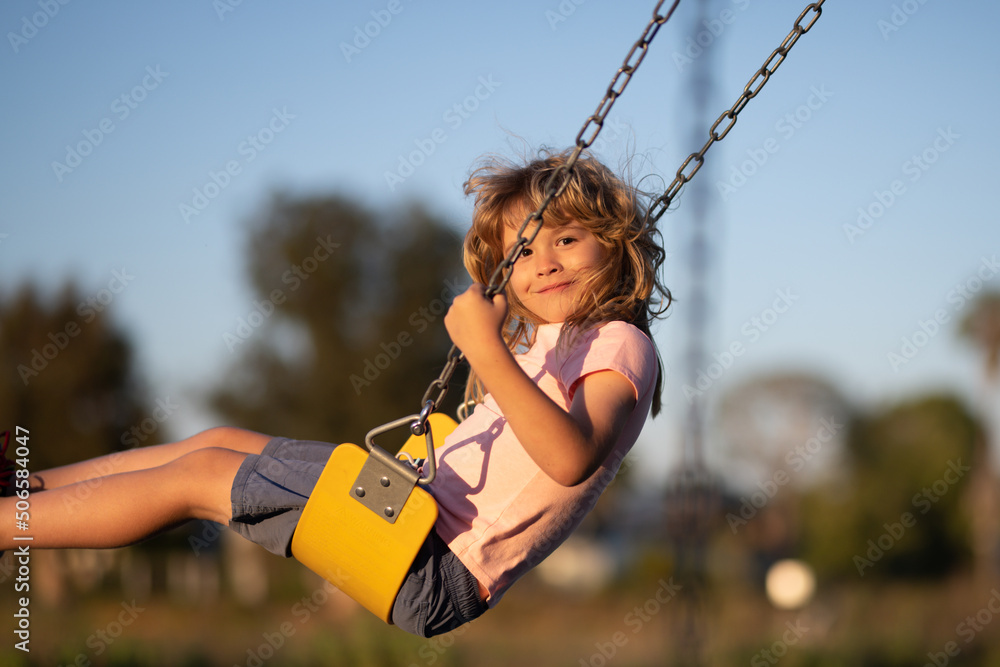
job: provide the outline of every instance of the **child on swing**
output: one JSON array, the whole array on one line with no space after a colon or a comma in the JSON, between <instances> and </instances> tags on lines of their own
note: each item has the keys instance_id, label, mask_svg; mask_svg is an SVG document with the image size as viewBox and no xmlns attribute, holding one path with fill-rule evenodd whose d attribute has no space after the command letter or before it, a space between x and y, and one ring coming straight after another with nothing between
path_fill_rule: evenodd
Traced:
<instances>
[{"instance_id":1,"label":"child on swing","mask_svg":"<svg viewBox=\"0 0 1000 667\"><path fill-rule=\"evenodd\" d=\"M570 153L546 154L522 166L491 160L473 172L464 189L476 198L473 224L465 239L464 261L475 284L454 300L445 318L446 330L472 367L466 394L478 404L470 416L437 448L438 473L429 488L439 507L439 517L396 598L391 620L402 629L424 637L447 632L483 614L519 578L563 542L595 504L637 438L649 411L659 412L660 366L648 323L670 305L670 294L656 276L664 256L656 230L646 223L638 194L593 158L581 155L567 189L548 206L542 228L514 265L506 293L485 298L485 283L516 241L520 224L541 202L546 181ZM278 555L291 556L291 539L303 507L335 444L284 439L230 427L216 427L178 442L129 450L31 475L31 548L108 548L130 545L195 518L223 523ZM0 551L15 547L14 498L0 498ZM82 509L69 513L65 508L84 482L90 495Z\"/></svg>"}]
</instances>

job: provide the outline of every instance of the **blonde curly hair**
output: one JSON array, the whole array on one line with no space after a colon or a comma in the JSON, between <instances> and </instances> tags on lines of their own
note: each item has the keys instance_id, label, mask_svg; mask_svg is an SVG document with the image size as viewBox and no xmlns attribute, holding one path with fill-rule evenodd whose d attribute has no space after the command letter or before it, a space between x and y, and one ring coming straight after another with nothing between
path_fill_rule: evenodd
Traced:
<instances>
[{"instance_id":1,"label":"blonde curly hair","mask_svg":"<svg viewBox=\"0 0 1000 667\"><path fill-rule=\"evenodd\" d=\"M543 225L559 227L575 221L591 232L604 249L607 261L596 267L586 279L580 293L585 295L572 315L566 319L559 341L567 344L580 333L610 321L631 322L651 339L650 322L665 313L672 301L671 293L659 280L659 270L665 258L658 229L648 220L644 194L624 181L596 159L584 151L576 163L565 190L549 204L543 216ZM489 285L491 276L504 259L504 231L509 228L518 229L529 212L536 210L545 196L545 185L553 172L568 161L572 149L559 152L542 151L538 157L521 165L493 155L484 159L464 185L465 194L476 197L472 223L464 242L464 264L473 281ZM502 331L511 351L523 350L533 344L536 327L542 322L508 290L508 314ZM471 370L464 397L471 402L481 402L485 391L481 382ZM661 410L662 366L657 352L658 372L653 402L654 417Z\"/></svg>"}]
</instances>

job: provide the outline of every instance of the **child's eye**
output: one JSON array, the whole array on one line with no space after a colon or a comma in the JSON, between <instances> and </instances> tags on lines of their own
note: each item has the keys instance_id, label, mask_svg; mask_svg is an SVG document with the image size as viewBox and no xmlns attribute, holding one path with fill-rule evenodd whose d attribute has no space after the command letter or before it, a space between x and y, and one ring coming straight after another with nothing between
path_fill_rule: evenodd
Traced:
<instances>
[{"instance_id":1,"label":"child's eye","mask_svg":"<svg viewBox=\"0 0 1000 667\"><path fill-rule=\"evenodd\" d=\"M526 247L527 248L523 248L519 255L520 259L528 256L532 253L531 249Z\"/></svg>"},{"instance_id":2,"label":"child's eye","mask_svg":"<svg viewBox=\"0 0 1000 667\"><path fill-rule=\"evenodd\" d=\"M558 244L563 245L567 245L572 243L578 240L574 237L562 237L558 242Z\"/></svg>"}]
</instances>

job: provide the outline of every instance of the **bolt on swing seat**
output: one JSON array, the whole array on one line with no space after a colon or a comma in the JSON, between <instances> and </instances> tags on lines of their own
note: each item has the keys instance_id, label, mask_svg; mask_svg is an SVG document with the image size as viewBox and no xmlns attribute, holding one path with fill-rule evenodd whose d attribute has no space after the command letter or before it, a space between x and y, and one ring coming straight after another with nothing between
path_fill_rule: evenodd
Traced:
<instances>
[{"instance_id":1,"label":"bolt on swing seat","mask_svg":"<svg viewBox=\"0 0 1000 667\"><path fill-rule=\"evenodd\" d=\"M454 420L442 413L422 414L404 418L375 429L366 436L365 443L368 451L354 444L342 444L335 448L304 508L292 540L292 553L295 558L389 624L396 596L418 552L436 521L438 510L433 497L421 487L430 484L436 473L434 442L440 443L458 426ZM374 436L407 424L413 433L395 457L374 444ZM412 463L424 445L426 449L425 478Z\"/></svg>"}]
</instances>

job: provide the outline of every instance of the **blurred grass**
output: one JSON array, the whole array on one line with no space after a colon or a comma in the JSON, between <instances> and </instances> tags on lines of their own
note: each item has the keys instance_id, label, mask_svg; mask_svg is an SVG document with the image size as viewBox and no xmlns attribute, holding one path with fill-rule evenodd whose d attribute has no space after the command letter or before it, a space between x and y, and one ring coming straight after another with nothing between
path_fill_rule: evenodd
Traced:
<instances>
[{"instance_id":1,"label":"blurred grass","mask_svg":"<svg viewBox=\"0 0 1000 667\"><path fill-rule=\"evenodd\" d=\"M246 609L223 599L213 604L183 605L161 596L139 604L144 609L105 650L95 634L97 628L110 628L122 609L121 597L88 597L50 609L33 604L31 654L16 651L10 638L0 649L0 664L15 667L97 665L145 667L288 666L348 665L355 667L561 666L626 667L678 664L678 628L686 609L678 596L639 624L635 612L659 589L659 578L648 578L596 595L575 595L549 589L530 576L511 591L498 608L456 633L426 640L387 627L337 594L306 614L298 599L275 598L259 609ZM935 653L940 665L1000 665L1000 620L986 607L993 588L959 578L940 583L876 585L860 580L823 588L809 608L796 612L774 610L756 589L731 585L712 587L704 598L701 629L707 665L750 665L884 667L925 665ZM981 628L968 642L957 626L979 613ZM791 643L782 642L790 623L801 631ZM943 652L948 641L955 642L958 654L949 657Z\"/></svg>"}]
</instances>

